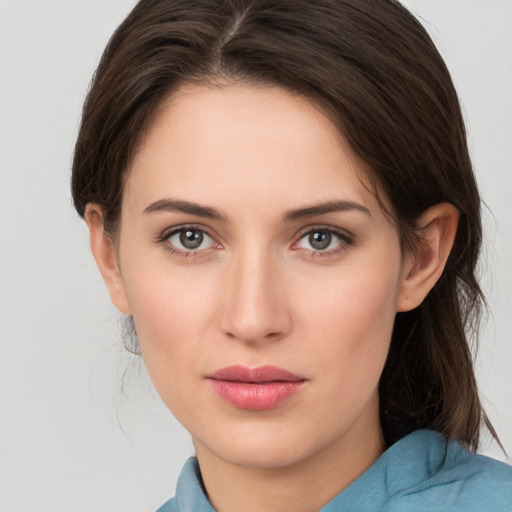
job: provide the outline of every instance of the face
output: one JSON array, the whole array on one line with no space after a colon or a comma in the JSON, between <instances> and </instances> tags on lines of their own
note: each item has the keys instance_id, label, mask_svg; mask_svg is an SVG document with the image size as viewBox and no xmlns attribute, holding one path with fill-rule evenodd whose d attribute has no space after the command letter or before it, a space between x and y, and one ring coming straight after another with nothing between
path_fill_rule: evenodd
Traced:
<instances>
[{"instance_id":1,"label":"face","mask_svg":"<svg viewBox=\"0 0 512 512\"><path fill-rule=\"evenodd\" d=\"M380 431L377 386L385 362L402 284L403 260L398 236L364 182L365 169L328 119L306 100L276 88L230 85L221 88L186 86L166 104L148 132L130 170L123 198L120 234L117 251L125 298L117 306L133 315L146 367L163 401L190 432L198 449L238 465L273 467L292 464L322 452L334 453L345 443L364 443L370 433Z\"/></svg>"}]
</instances>

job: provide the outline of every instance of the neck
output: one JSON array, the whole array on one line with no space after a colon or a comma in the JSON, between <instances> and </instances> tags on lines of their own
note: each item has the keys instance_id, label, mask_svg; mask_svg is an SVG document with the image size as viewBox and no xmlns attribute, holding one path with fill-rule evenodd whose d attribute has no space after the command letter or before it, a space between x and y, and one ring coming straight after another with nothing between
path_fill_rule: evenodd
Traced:
<instances>
[{"instance_id":1,"label":"neck","mask_svg":"<svg viewBox=\"0 0 512 512\"><path fill-rule=\"evenodd\" d=\"M285 511L304 512L318 511L353 482L369 468L385 450L385 442L379 422L367 428L357 424L340 439L303 460L279 467L246 467L223 460L199 442L195 442L197 456L209 501L217 512L254 512L264 510L268 512L281 512Z\"/></svg>"}]
</instances>

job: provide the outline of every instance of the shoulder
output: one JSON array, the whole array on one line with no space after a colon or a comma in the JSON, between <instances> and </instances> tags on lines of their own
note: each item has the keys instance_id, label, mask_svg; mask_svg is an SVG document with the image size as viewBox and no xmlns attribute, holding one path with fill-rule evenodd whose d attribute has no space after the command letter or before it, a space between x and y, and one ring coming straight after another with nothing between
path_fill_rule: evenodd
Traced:
<instances>
[{"instance_id":1,"label":"shoulder","mask_svg":"<svg viewBox=\"0 0 512 512\"><path fill-rule=\"evenodd\" d=\"M178 512L178 509L176 501L173 497L163 505L156 511L159 512Z\"/></svg>"},{"instance_id":2,"label":"shoulder","mask_svg":"<svg viewBox=\"0 0 512 512\"><path fill-rule=\"evenodd\" d=\"M452 512L475 512L491 510L495 512L512 512L512 467L490 458L469 452L456 441L446 441L440 434L430 431L417 431L398 443L395 456L388 466L388 478L395 493L391 492L390 503L402 501L412 510L444 510Z\"/></svg>"},{"instance_id":3,"label":"shoulder","mask_svg":"<svg viewBox=\"0 0 512 512\"><path fill-rule=\"evenodd\" d=\"M508 465L490 458L469 452L454 441L448 442L446 462L437 477L441 485L450 485L452 489L452 494L458 494L458 509L466 511L477 510L488 510L508 512L512 512L512 467Z\"/></svg>"}]
</instances>

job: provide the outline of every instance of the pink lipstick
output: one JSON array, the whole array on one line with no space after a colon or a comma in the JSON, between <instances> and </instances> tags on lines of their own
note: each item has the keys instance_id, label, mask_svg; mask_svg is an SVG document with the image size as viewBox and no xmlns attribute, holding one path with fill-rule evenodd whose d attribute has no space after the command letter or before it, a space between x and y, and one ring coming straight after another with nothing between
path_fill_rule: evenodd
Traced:
<instances>
[{"instance_id":1,"label":"pink lipstick","mask_svg":"<svg viewBox=\"0 0 512 512\"><path fill-rule=\"evenodd\" d=\"M219 370L207 376L214 391L229 403L237 408L251 410L265 410L277 407L300 390L306 380L286 370L271 365L261 366L253 369L240 365L234 365Z\"/></svg>"}]
</instances>

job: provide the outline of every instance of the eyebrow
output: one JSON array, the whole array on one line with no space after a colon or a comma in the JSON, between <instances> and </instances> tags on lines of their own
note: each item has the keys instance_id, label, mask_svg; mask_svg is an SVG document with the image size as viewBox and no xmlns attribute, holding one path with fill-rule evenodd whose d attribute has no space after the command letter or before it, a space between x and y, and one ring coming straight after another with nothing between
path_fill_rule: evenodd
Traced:
<instances>
[{"instance_id":1,"label":"eyebrow","mask_svg":"<svg viewBox=\"0 0 512 512\"><path fill-rule=\"evenodd\" d=\"M227 222L228 218L227 215L213 208L189 201L166 198L154 202L145 208L143 214L149 214L163 212L174 212L190 214L201 217ZM288 211L283 216L283 222L287 223L310 217L331 213L353 211L358 211L371 216L369 209L355 202L342 200L334 200Z\"/></svg>"},{"instance_id":2,"label":"eyebrow","mask_svg":"<svg viewBox=\"0 0 512 512\"><path fill-rule=\"evenodd\" d=\"M216 209L188 201L172 199L163 199L152 203L144 210L143 214L149 214L161 212L174 212L190 214L197 216L227 222L227 216Z\"/></svg>"},{"instance_id":3,"label":"eyebrow","mask_svg":"<svg viewBox=\"0 0 512 512\"><path fill-rule=\"evenodd\" d=\"M359 211L371 217L370 210L360 204L351 201L339 200L334 200L303 208L287 211L283 217L283 222L290 222L303 219L304 218L327 214L331 213L353 211Z\"/></svg>"}]
</instances>

